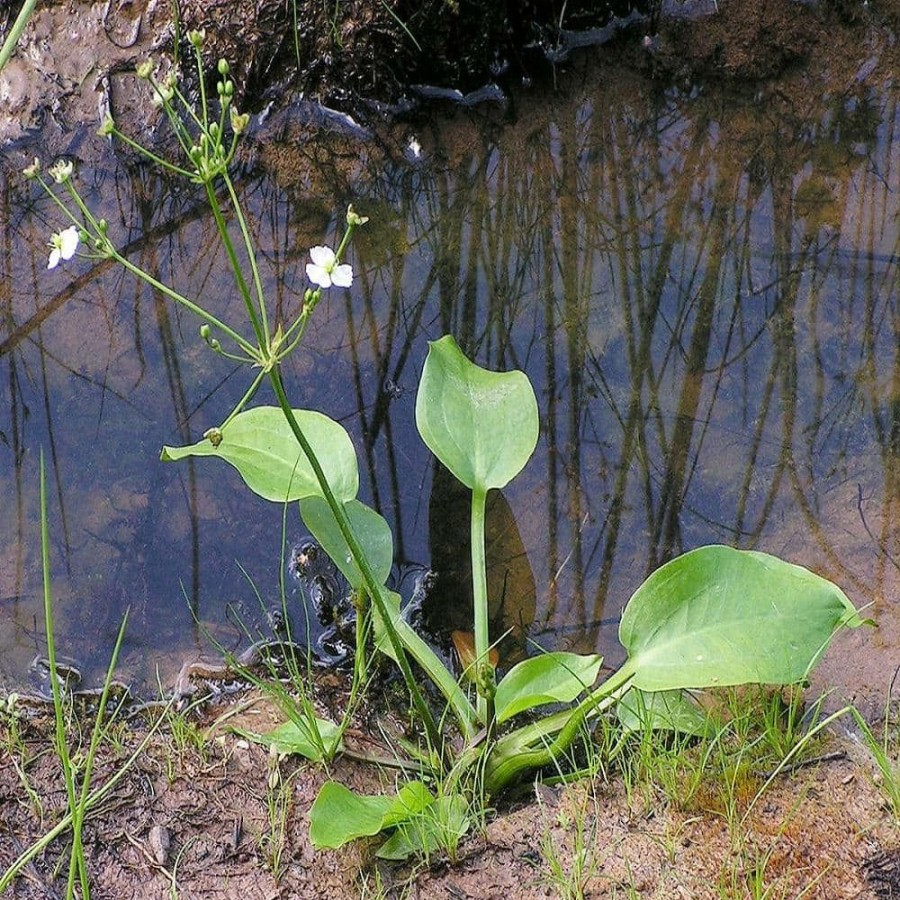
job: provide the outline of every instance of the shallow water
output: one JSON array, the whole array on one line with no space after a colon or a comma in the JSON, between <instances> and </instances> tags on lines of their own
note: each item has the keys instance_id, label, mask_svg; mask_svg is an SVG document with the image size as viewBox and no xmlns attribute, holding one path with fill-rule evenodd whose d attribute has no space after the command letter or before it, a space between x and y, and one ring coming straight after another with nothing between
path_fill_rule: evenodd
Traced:
<instances>
[{"instance_id":1,"label":"shallow water","mask_svg":"<svg viewBox=\"0 0 900 900\"><path fill-rule=\"evenodd\" d=\"M299 307L309 246L333 240L347 202L372 219L353 244L354 288L331 293L285 374L294 405L324 410L348 427L360 457L362 496L393 524L398 578L406 584L430 566L438 575L427 613L433 625L464 627L466 501L431 462L414 428L415 390L428 342L449 331L481 366L527 370L538 396L542 425L538 451L523 474L490 507L488 526L496 620L546 647L599 648L616 662L615 619L634 588L662 561L705 542L722 542L774 552L831 576L880 623L878 629L841 637L827 658L820 680L848 694L883 696L900 655L896 590L900 568L900 311L896 295L898 114L890 51L876 42L860 43L857 58L825 62L778 84L738 93L710 84L661 91L638 75L581 61L559 76L559 91L524 93L505 104L442 112L359 145L288 118L272 124L239 185L261 252L263 279L274 308L287 317ZM197 321L115 269L79 260L46 272L46 240L61 223L51 204L16 176L4 176L0 340L0 673L10 685L28 682L30 660L43 652L37 501L39 452L48 462L57 642L97 678L128 608L122 674L149 691L170 684L183 659L209 648L207 630L228 648L265 626L265 608L279 600L283 509L254 498L224 463L160 463L161 445L193 442L226 415L248 384L248 373L216 358L197 337ZM132 260L206 303L227 322L242 322L242 310L199 196L160 179L88 138L74 143L80 185ZM305 533L294 509L288 509L284 529L288 547ZM289 604L302 625L299 590L288 580Z\"/></svg>"}]
</instances>

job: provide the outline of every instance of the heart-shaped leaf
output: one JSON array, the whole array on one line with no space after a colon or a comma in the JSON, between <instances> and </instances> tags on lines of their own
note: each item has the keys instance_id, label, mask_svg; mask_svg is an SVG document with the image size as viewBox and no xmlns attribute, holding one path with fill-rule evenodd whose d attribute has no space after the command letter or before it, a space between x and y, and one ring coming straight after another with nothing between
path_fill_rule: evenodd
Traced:
<instances>
[{"instance_id":1,"label":"heart-shaped leaf","mask_svg":"<svg viewBox=\"0 0 900 900\"><path fill-rule=\"evenodd\" d=\"M595 654L581 655L561 651L543 654L525 660L514 666L498 684L494 700L497 722L502 723L518 713L537 706L556 702L565 703L573 701L584 691L590 688L596 680L602 663L602 657Z\"/></svg>"},{"instance_id":2,"label":"heart-shaped leaf","mask_svg":"<svg viewBox=\"0 0 900 900\"><path fill-rule=\"evenodd\" d=\"M309 496L320 496L322 488L279 407L256 407L240 413L220 430L193 445L185 447L164 447L161 453L162 461L175 461L191 456L208 456L221 458L235 467L247 485L259 496L275 502L285 502ZM314 411L294 410L295 417L321 464L333 493L342 502L356 497L359 481L356 454L348 434L342 426L325 415Z\"/></svg>"},{"instance_id":3,"label":"heart-shaped leaf","mask_svg":"<svg viewBox=\"0 0 900 900\"><path fill-rule=\"evenodd\" d=\"M840 626L857 626L863 623L846 595L834 584L808 570L763 553L713 545L700 548L676 558L650 575L628 602L620 621L619 636L630 657L626 665L633 674L632 686L647 691L751 683L790 684L804 679Z\"/></svg>"},{"instance_id":4,"label":"heart-shaped leaf","mask_svg":"<svg viewBox=\"0 0 900 900\"><path fill-rule=\"evenodd\" d=\"M464 356L451 335L430 344L416 400L416 423L422 439L439 460L467 487L486 491L491 488L502 488L522 470L536 446L539 424L536 397L527 376L522 371L492 372L473 364Z\"/></svg>"}]
</instances>

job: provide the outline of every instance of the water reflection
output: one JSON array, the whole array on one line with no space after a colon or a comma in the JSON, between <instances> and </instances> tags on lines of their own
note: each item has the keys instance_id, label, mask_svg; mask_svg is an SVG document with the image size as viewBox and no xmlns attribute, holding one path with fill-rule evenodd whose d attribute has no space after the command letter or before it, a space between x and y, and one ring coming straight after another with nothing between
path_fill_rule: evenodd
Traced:
<instances>
[{"instance_id":1,"label":"water reflection","mask_svg":"<svg viewBox=\"0 0 900 900\"><path fill-rule=\"evenodd\" d=\"M880 631L843 639L825 675L834 684L878 689L898 657L898 452L900 448L900 320L896 292L896 94L876 64L859 80L826 85L802 73L747 98L711 89L663 93L632 74L597 68L572 71L561 95L519 98L507 108L458 113L416 129L424 155L412 165L402 157L409 125L398 129L398 142L349 149L326 137L311 144L295 122L282 123L284 141L264 147L239 185L262 251L263 279L281 319L289 319L301 300L306 249L335 231L331 213L351 201L373 219L354 246L355 289L329 297L286 375L295 402L336 415L354 435L363 472L362 494L395 526L397 566L432 565L437 571L431 614L453 620L466 605L454 574L465 568L464 521L414 431L414 398L427 341L449 331L482 366L526 369L538 392L543 430L537 456L497 502L488 527L502 537L494 576L506 610L541 644L601 648L615 659L615 619L630 593L650 570L683 550L711 540L775 551L837 579L859 603L873 603ZM153 683L158 662L164 679L203 638L194 618L227 636L226 606L253 620L277 595L282 547L281 511L249 496L226 467L158 464L159 446L195 440L241 396L247 376L225 368L196 337L196 322L115 270L81 263L62 274L44 273L45 242L54 219L48 204L7 176L2 193L5 217L0 354L7 394L0 423L4 463L0 475L0 647L6 676L18 679L39 644L35 457L44 446L56 491L55 578L67 652L82 656L107 651L125 605L133 609L125 661L135 678ZM104 155L89 200L141 265L202 299L227 321L240 321L241 310L198 196ZM287 540L303 533L294 510L287 511Z\"/></svg>"}]
</instances>

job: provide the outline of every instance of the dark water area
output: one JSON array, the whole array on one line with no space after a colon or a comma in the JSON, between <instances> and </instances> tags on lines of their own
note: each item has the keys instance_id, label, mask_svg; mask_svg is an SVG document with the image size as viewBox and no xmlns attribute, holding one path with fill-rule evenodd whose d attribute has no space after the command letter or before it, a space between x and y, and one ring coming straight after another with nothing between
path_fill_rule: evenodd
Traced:
<instances>
[{"instance_id":1,"label":"dark water area","mask_svg":"<svg viewBox=\"0 0 900 900\"><path fill-rule=\"evenodd\" d=\"M558 75L557 90L524 92L503 104L444 109L359 143L286 117L270 124L237 185L259 247L263 282L277 315L290 319L302 302L309 246L334 241L348 201L370 218L352 245L353 289L331 291L284 375L294 405L328 412L350 431L360 460L361 495L394 527L397 580L404 590L430 568L436 575L425 613L434 627L465 627L467 500L434 465L414 429L415 394L428 342L450 332L481 366L525 369L535 386L542 420L538 450L523 474L489 504L488 533L495 626L513 627L517 644L600 650L617 663L616 618L633 590L661 562L703 543L719 542L776 553L835 579L880 627L839 638L819 676L844 694L883 696L900 656L896 594L900 571L900 311L897 298L898 164L896 61L887 42L873 36L779 81L741 88L699 83L666 89L630 71L579 59ZM4 228L0 266L0 677L9 688L29 684L31 660L43 652L38 505L38 456L44 450L50 491L54 598L59 651L84 662L93 679L103 669L125 609L130 609L121 673L148 693L170 685L183 660L209 650L208 631L230 649L265 627L265 608L278 603L284 553L305 534L297 512L254 498L224 462L161 463L161 446L194 442L229 413L253 376L209 352L191 316L112 266L76 260L47 272L47 240L63 224L49 200L9 172L0 184ZM79 186L132 260L233 323L245 320L202 198L90 140L74 144ZM302 629L301 590L288 579L288 604Z\"/></svg>"}]
</instances>

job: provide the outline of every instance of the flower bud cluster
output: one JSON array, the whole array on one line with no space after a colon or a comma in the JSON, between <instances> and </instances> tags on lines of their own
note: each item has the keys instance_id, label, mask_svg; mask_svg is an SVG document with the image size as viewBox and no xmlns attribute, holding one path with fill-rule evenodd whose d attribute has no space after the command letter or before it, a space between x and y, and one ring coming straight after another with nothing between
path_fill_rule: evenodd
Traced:
<instances>
[{"instance_id":1,"label":"flower bud cluster","mask_svg":"<svg viewBox=\"0 0 900 900\"><path fill-rule=\"evenodd\" d=\"M59 160L47 171L55 183L59 184L63 184L70 180L72 175L74 167L72 161Z\"/></svg>"}]
</instances>

